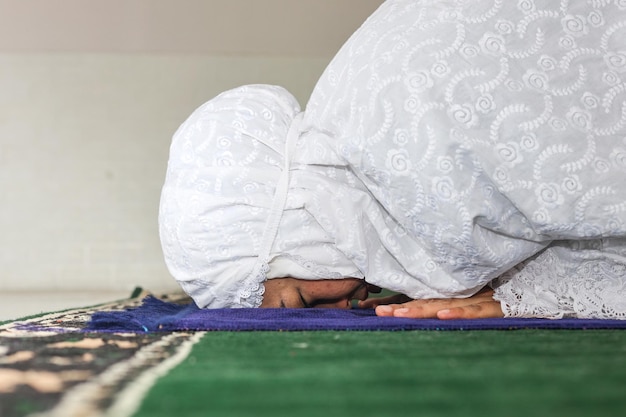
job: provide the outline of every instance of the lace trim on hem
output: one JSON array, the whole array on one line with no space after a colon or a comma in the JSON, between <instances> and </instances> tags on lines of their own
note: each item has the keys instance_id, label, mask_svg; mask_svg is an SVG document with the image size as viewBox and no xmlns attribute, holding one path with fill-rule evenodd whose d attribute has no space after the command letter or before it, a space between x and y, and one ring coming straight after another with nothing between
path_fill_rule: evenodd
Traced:
<instances>
[{"instance_id":1,"label":"lace trim on hem","mask_svg":"<svg viewBox=\"0 0 626 417\"><path fill-rule=\"evenodd\" d=\"M232 307L247 308L256 308L260 306L263 300L263 295L265 291L264 282L266 280L266 276L270 269L268 262L261 262L244 281L241 288L236 292L235 305Z\"/></svg>"},{"instance_id":2,"label":"lace trim on hem","mask_svg":"<svg viewBox=\"0 0 626 417\"><path fill-rule=\"evenodd\" d=\"M561 249L550 248L537 257L519 265L494 281L494 299L500 302L505 317L562 319L567 318L626 319L626 266L617 259L611 259L602 254L585 251L578 253ZM589 254L593 254L596 258L584 258Z\"/></svg>"}]
</instances>

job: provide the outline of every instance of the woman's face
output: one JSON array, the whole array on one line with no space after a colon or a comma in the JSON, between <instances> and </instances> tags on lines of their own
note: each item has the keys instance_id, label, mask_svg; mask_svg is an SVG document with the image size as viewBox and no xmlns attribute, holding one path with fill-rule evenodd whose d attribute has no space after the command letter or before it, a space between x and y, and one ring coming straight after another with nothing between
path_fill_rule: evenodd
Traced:
<instances>
[{"instance_id":1,"label":"woman's face","mask_svg":"<svg viewBox=\"0 0 626 417\"><path fill-rule=\"evenodd\" d=\"M366 300L370 292L376 293L380 292L380 288L366 283L364 280L353 278L317 280L307 280L292 278L276 278L265 281L265 291L261 308L341 308L346 309L351 308L351 300Z\"/></svg>"}]
</instances>

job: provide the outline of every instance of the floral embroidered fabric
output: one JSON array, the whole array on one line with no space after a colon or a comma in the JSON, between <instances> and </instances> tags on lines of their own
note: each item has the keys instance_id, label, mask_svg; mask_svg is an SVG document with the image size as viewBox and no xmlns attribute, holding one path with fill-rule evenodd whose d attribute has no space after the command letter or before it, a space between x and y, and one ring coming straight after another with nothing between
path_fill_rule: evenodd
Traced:
<instances>
[{"instance_id":1,"label":"floral embroidered fabric","mask_svg":"<svg viewBox=\"0 0 626 417\"><path fill-rule=\"evenodd\" d=\"M468 297L498 277L496 295L508 315L527 316L603 315L623 317L626 308L619 303L599 303L610 287L615 299L624 298L622 266L626 264L620 238L626 237L626 56L626 3L621 1L487 0L390 0L384 3L343 46L321 77L305 110L290 168L290 181L285 209L268 262L267 278L288 275L317 280L323 270L332 278L365 277L368 282L417 298ZM161 209L161 231L166 259L173 274L202 306L258 305L262 292L261 277L249 278L280 174L286 133L299 108L291 96L279 87L250 86L228 92L201 107L175 135ZM233 296L242 288L251 288L252 302ZM601 248L582 246L579 241L602 242Z\"/></svg>"}]
</instances>

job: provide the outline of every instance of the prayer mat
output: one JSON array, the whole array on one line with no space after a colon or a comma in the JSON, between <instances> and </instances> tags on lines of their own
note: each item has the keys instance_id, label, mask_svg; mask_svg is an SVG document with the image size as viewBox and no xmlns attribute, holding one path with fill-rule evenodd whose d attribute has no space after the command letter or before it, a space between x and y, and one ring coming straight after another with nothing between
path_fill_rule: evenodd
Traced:
<instances>
[{"instance_id":1,"label":"prayer mat","mask_svg":"<svg viewBox=\"0 0 626 417\"><path fill-rule=\"evenodd\" d=\"M463 320L411 319L388 317L377 317L372 309L354 309L350 310L328 309L200 309L193 303L186 305L165 302L153 297L147 297L141 306L125 311L100 312L95 314L87 328L88 331L139 332L172 331L317 331L391 331L414 330L508 330L531 329L626 329L626 320L562 319L558 320L540 319L518 319L514 318Z\"/></svg>"}]
</instances>

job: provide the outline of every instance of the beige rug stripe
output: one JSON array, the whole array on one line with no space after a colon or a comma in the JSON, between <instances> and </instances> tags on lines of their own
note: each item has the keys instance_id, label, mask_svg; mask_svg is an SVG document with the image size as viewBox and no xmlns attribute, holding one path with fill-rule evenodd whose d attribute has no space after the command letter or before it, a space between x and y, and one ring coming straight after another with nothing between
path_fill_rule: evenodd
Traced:
<instances>
[{"instance_id":1,"label":"beige rug stripe","mask_svg":"<svg viewBox=\"0 0 626 417\"><path fill-rule=\"evenodd\" d=\"M108 417L128 417L134 414L139 408L145 396L158 379L164 376L188 357L191 352L193 347L207 332L199 332L192 335L191 338L181 344L176 353L165 361L161 362L158 366L148 369L132 382L121 392L117 395L114 403L105 414Z\"/></svg>"},{"instance_id":2,"label":"beige rug stripe","mask_svg":"<svg viewBox=\"0 0 626 417\"><path fill-rule=\"evenodd\" d=\"M183 361L190 353L194 344L200 340L206 332L196 333L172 333L155 342L140 349L130 359L114 364L99 375L88 381L74 387L66 393L56 407L47 412L33 414L28 417L129 417L138 409L145 395L157 380ZM138 377L119 392L114 389L134 370L140 370L146 368ZM114 402L108 410L99 410L99 403L110 395L114 395ZM164 357L167 347L177 342L181 343L172 356Z\"/></svg>"}]
</instances>

